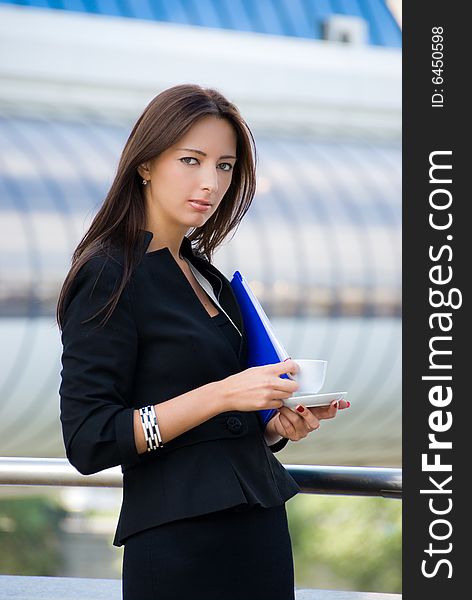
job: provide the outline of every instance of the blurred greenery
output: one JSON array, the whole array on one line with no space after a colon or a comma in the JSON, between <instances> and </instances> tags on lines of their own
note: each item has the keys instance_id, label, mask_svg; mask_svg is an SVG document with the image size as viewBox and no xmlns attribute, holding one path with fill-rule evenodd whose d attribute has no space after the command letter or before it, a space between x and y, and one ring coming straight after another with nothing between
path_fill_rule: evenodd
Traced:
<instances>
[{"instance_id":1,"label":"blurred greenery","mask_svg":"<svg viewBox=\"0 0 472 600\"><path fill-rule=\"evenodd\" d=\"M392 499L345 496L327 496L300 494L286 503L294 555L296 587L401 593L401 512L402 508L401 501Z\"/></svg>"},{"instance_id":2,"label":"blurred greenery","mask_svg":"<svg viewBox=\"0 0 472 600\"><path fill-rule=\"evenodd\" d=\"M42 576L57 575L61 568L60 539L60 523L66 513L62 507L54 500L48 497L29 497L13 497L5 499L0 499L0 573L12 575L29 575Z\"/></svg>"},{"instance_id":3,"label":"blurred greenery","mask_svg":"<svg viewBox=\"0 0 472 600\"><path fill-rule=\"evenodd\" d=\"M286 504L293 547L296 584L297 588L311 588L401 593L401 501L391 499L348 496L331 496L299 494ZM61 524L67 514L56 499L49 497L18 496L0 499L0 572L4 574L61 576L65 567L61 558L61 544L64 540ZM114 547L109 556L103 555L103 562L112 560L111 556L121 557ZM93 576L93 565L87 566L86 558L84 564L90 571L80 576ZM89 520L96 517L95 511L87 511ZM69 541L74 545L75 541L68 536Z\"/></svg>"}]
</instances>

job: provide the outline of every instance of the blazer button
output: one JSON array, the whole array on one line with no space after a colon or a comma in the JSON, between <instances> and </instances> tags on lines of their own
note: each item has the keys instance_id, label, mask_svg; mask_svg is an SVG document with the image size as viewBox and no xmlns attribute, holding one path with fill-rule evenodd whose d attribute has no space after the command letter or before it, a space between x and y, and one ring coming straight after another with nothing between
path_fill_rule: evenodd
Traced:
<instances>
[{"instance_id":1,"label":"blazer button","mask_svg":"<svg viewBox=\"0 0 472 600\"><path fill-rule=\"evenodd\" d=\"M238 417L232 416L226 420L227 428L233 433L238 433L241 429L243 425L241 421Z\"/></svg>"}]
</instances>

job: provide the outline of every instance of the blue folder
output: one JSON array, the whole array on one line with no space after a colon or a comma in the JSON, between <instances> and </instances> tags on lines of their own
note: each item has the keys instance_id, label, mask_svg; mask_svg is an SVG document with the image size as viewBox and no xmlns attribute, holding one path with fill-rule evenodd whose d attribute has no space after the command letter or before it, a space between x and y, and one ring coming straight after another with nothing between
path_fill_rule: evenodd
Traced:
<instances>
[{"instance_id":1,"label":"blue folder","mask_svg":"<svg viewBox=\"0 0 472 600\"><path fill-rule=\"evenodd\" d=\"M242 315L248 343L248 354L247 367L260 366L280 362L290 357L278 339L269 320L260 303L239 271L235 271L231 281L231 285L238 301ZM258 410L259 416L264 426L277 411L274 409ZM281 377L289 378L285 374Z\"/></svg>"}]
</instances>

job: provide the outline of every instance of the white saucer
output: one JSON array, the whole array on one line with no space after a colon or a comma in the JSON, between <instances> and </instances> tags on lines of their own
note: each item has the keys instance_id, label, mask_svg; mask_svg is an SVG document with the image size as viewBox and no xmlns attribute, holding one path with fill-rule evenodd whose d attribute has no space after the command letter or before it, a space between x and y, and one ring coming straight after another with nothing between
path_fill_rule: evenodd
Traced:
<instances>
[{"instance_id":1,"label":"white saucer","mask_svg":"<svg viewBox=\"0 0 472 600\"><path fill-rule=\"evenodd\" d=\"M324 394L305 395L293 396L285 400L284 401L284 405L289 407L294 408L299 404L307 407L328 406L332 401L344 399L348 392L342 391L344 392L322 393Z\"/></svg>"}]
</instances>

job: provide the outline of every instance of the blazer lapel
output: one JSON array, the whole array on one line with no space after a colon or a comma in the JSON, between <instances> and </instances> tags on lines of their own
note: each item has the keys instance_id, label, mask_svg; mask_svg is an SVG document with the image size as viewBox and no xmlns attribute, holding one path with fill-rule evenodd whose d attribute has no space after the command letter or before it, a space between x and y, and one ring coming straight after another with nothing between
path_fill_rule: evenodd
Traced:
<instances>
[{"instance_id":1,"label":"blazer lapel","mask_svg":"<svg viewBox=\"0 0 472 600\"><path fill-rule=\"evenodd\" d=\"M216 289L219 300L235 323L242 334L240 344L238 356L241 362L245 364L247 352L247 340L241 311L235 295L228 279L206 259L195 254L190 240L184 235L180 249L181 254L190 260L193 265L206 276ZM153 233L144 229L143 248L142 253L145 253L153 237Z\"/></svg>"},{"instance_id":2,"label":"blazer lapel","mask_svg":"<svg viewBox=\"0 0 472 600\"><path fill-rule=\"evenodd\" d=\"M207 276L210 281L215 283L216 289L220 291L219 299L242 333L244 333L244 325L241 312L235 295L228 279L208 261L202 257L195 255L191 246L191 242L185 237L183 241L182 254L188 258L196 268L203 272L205 276Z\"/></svg>"},{"instance_id":3,"label":"blazer lapel","mask_svg":"<svg viewBox=\"0 0 472 600\"><path fill-rule=\"evenodd\" d=\"M240 342L238 357L240 361L245 365L247 354L247 343L245 329L241 311L235 295L228 279L215 267L206 259L195 254L190 240L185 236L182 242L181 253L189 259L195 267L201 271L210 281L215 283L216 289L220 288L219 299L220 301L242 334Z\"/></svg>"}]
</instances>

